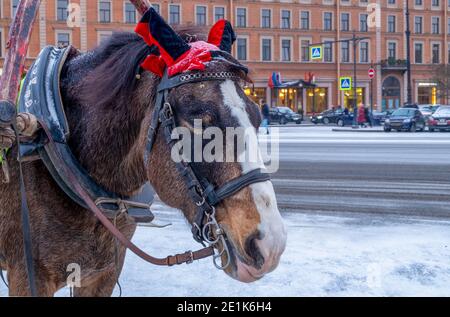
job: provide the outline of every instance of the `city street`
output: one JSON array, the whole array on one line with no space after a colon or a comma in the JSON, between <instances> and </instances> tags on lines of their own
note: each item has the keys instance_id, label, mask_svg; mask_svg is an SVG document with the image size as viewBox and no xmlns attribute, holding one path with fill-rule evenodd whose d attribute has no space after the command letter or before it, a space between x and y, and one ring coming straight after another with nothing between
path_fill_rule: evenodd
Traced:
<instances>
[{"instance_id":1,"label":"city street","mask_svg":"<svg viewBox=\"0 0 450 317\"><path fill-rule=\"evenodd\" d=\"M450 159L450 133L393 133L331 132L332 127L307 127L295 126L281 128L280 148L281 158L280 170L273 178L280 208L288 230L287 248L276 271L254 284L243 284L233 280L215 268L210 260L197 261L192 265L173 268L151 267L129 252L121 280L124 296L343 296L450 296ZM138 228L134 241L145 249L160 255L199 247L192 240L189 228L180 213L157 201L153 208L159 220L172 222L172 226L164 229Z\"/></svg>"},{"instance_id":2,"label":"city street","mask_svg":"<svg viewBox=\"0 0 450 317\"><path fill-rule=\"evenodd\" d=\"M274 175L273 180L281 210L317 214L355 213L388 214L412 216L450 218L450 133L403 133L331 132L331 127L319 126L315 127L291 127L281 128L280 149L281 159L279 172Z\"/></svg>"}]
</instances>

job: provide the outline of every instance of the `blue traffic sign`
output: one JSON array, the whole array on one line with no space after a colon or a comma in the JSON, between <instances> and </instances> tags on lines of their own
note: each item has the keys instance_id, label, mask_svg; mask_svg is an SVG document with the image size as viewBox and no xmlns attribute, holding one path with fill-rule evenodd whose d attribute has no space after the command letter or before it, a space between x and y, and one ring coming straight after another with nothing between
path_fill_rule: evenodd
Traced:
<instances>
[{"instance_id":1,"label":"blue traffic sign","mask_svg":"<svg viewBox=\"0 0 450 317\"><path fill-rule=\"evenodd\" d=\"M340 77L340 81L339 79L340 85L340 90L351 90L352 88L352 78L350 77Z\"/></svg>"},{"instance_id":2,"label":"blue traffic sign","mask_svg":"<svg viewBox=\"0 0 450 317\"><path fill-rule=\"evenodd\" d=\"M322 59L322 46L314 46L312 47L311 48L311 59Z\"/></svg>"}]
</instances>

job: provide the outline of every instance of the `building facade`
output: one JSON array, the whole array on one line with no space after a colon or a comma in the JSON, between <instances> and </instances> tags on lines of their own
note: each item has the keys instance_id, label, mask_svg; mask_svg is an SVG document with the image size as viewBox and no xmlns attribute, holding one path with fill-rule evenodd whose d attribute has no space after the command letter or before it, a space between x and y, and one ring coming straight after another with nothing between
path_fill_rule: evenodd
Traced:
<instances>
[{"instance_id":1,"label":"building facade","mask_svg":"<svg viewBox=\"0 0 450 317\"><path fill-rule=\"evenodd\" d=\"M300 107L307 113L319 112L337 105L349 107L353 104L353 91L340 91L338 78L343 77L353 77L353 62L356 57L357 91L357 103L372 104L379 110L395 108L404 103L407 97L405 14L406 0L272 0L251 1L235 0L164 0L151 3L172 25L195 25L208 27L221 18L229 19L235 28L238 37L233 54L250 68L254 84L245 91L256 101L264 100L271 105L286 105L297 111ZM128 0L43 0L32 36L27 62L31 63L45 45L73 45L84 51L92 48L115 30L132 30L139 17ZM409 0L411 37L412 89L412 101L424 104L449 103L439 96L432 74L439 65L448 64L450 56L449 36L450 30L450 0ZM8 30L19 0L0 0L0 67L3 62ZM321 43L322 59L311 60L311 44ZM273 73L278 73L283 85L270 88L269 79ZM362 38L353 49L352 42L345 41L354 35ZM377 74L373 80L369 80L368 71L372 65Z\"/></svg>"}]
</instances>

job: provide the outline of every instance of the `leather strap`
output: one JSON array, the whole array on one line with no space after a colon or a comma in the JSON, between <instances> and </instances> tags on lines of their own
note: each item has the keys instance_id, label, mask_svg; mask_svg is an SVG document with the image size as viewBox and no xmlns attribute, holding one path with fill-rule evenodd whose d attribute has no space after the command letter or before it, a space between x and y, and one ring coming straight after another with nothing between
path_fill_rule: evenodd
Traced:
<instances>
[{"instance_id":1,"label":"leather strap","mask_svg":"<svg viewBox=\"0 0 450 317\"><path fill-rule=\"evenodd\" d=\"M34 267L34 263L31 231L29 207L28 207L26 191L22 166L22 162L21 157L19 146L17 146L17 158L19 166L19 182L20 186L21 208L21 212L22 228L24 248L25 261L30 292L31 296L37 297L37 290ZM13 129L16 136L17 144L19 144L19 135L16 123L13 119Z\"/></svg>"},{"instance_id":2,"label":"leather strap","mask_svg":"<svg viewBox=\"0 0 450 317\"><path fill-rule=\"evenodd\" d=\"M181 254L171 255L164 258L157 258L150 255L141 249L124 236L102 212L88 194L83 188L71 171L67 170L67 174L73 183L74 188L77 192L84 200L86 204L89 208L110 233L127 248L144 260L152 264L162 266L171 266L186 263L192 263L193 261L209 257L214 254L214 248L211 246L195 251L188 251ZM48 139L49 146L54 147L55 143L45 123L39 122L41 124L42 128ZM66 168L62 161L60 167Z\"/></svg>"},{"instance_id":3,"label":"leather strap","mask_svg":"<svg viewBox=\"0 0 450 317\"><path fill-rule=\"evenodd\" d=\"M204 180L205 194L210 205L214 206L223 200L233 195L242 189L252 184L271 180L269 173L265 173L260 169L255 169L232 180L228 182L221 187L217 189L211 184L206 180Z\"/></svg>"}]
</instances>

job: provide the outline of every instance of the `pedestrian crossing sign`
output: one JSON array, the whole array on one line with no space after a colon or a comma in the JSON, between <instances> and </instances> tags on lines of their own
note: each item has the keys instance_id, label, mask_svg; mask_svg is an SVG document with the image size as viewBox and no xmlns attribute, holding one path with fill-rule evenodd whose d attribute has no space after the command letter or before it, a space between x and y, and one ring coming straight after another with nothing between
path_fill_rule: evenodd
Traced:
<instances>
[{"instance_id":1,"label":"pedestrian crossing sign","mask_svg":"<svg viewBox=\"0 0 450 317\"><path fill-rule=\"evenodd\" d=\"M318 59L322 59L322 46L312 46L311 49L311 59L315 60Z\"/></svg>"},{"instance_id":2,"label":"pedestrian crossing sign","mask_svg":"<svg viewBox=\"0 0 450 317\"><path fill-rule=\"evenodd\" d=\"M340 90L344 91L353 89L352 88L352 78L350 77L340 77Z\"/></svg>"}]
</instances>

